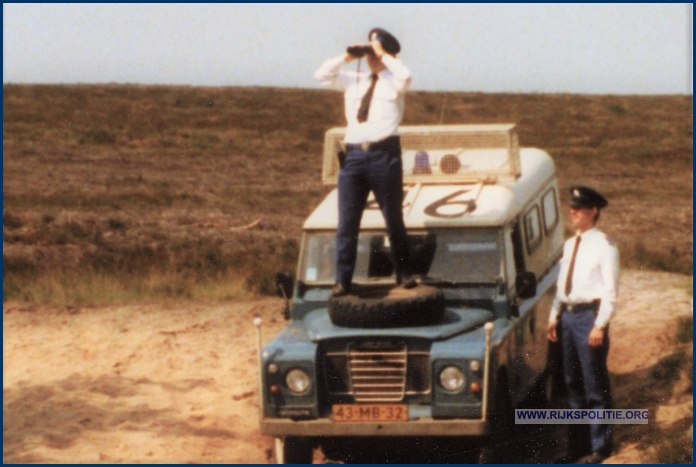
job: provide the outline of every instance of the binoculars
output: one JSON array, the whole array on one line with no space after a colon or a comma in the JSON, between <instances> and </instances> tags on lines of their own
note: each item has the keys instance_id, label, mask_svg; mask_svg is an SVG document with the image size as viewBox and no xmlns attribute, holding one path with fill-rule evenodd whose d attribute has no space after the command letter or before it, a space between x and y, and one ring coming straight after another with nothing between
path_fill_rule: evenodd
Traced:
<instances>
[{"instance_id":1,"label":"binoculars","mask_svg":"<svg viewBox=\"0 0 696 467\"><path fill-rule=\"evenodd\" d=\"M347 48L347 53L357 58L360 58L366 55L373 55L374 51L371 46L368 45L364 46L351 46Z\"/></svg>"}]
</instances>

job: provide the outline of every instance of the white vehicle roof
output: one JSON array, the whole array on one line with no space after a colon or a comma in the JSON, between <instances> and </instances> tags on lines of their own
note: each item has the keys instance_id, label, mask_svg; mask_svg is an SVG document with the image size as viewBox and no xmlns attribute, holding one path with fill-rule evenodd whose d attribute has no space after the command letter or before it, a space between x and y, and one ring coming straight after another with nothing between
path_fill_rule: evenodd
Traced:
<instances>
[{"instance_id":1,"label":"white vehicle roof","mask_svg":"<svg viewBox=\"0 0 696 467\"><path fill-rule=\"evenodd\" d=\"M458 177L444 176L434 169L428 174L410 178L406 176L409 161L404 160L405 186L404 219L407 229L423 229L439 227L478 226L499 226L507 223L520 213L525 204L537 195L555 176L555 167L552 159L546 152L533 148L515 149L511 157L517 160L507 163L504 176L496 177L489 174L478 179L475 174ZM335 230L338 222L338 201L337 192L335 188L314 211L304 223L304 230ZM372 230L385 230L385 222L371 193L367 208L363 213L361 229ZM473 152L483 153L484 159L498 164L496 157L486 157L488 150L477 149ZM513 167L515 173L510 176L509 167ZM504 131L510 131L513 127L508 125ZM452 181L447 184L447 177ZM415 167L411 161L410 168Z\"/></svg>"}]
</instances>

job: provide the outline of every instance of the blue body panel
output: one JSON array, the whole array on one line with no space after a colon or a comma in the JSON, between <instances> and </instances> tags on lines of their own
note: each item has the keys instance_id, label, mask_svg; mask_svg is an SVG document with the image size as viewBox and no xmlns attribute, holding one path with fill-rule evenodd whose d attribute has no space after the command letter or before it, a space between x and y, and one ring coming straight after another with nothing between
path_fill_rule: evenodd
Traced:
<instances>
[{"instance_id":1,"label":"blue body panel","mask_svg":"<svg viewBox=\"0 0 696 467\"><path fill-rule=\"evenodd\" d=\"M493 312L483 309L463 309L447 308L444 317L441 322L435 325L414 327L402 327L373 329L340 327L332 323L326 309L315 310L305 315L303 321L308 337L314 341L321 341L334 338L399 337L406 339L413 338L421 338L433 341L443 340L472 329L478 327L493 319Z\"/></svg>"}]
</instances>

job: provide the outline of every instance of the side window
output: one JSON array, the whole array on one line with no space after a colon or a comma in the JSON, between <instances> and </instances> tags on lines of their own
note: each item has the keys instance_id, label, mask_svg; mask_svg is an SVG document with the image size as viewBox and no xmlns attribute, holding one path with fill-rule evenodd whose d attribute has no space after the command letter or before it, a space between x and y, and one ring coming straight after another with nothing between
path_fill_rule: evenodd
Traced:
<instances>
[{"instance_id":1,"label":"side window","mask_svg":"<svg viewBox=\"0 0 696 467\"><path fill-rule=\"evenodd\" d=\"M553 229L559 221L558 209L555 188L551 188L542 198L542 208L545 233L548 235Z\"/></svg>"},{"instance_id":2,"label":"side window","mask_svg":"<svg viewBox=\"0 0 696 467\"><path fill-rule=\"evenodd\" d=\"M527 252L531 255L541 243L542 238L541 233L540 215L538 206L535 206L526 213L524 217L524 227L526 240Z\"/></svg>"}]
</instances>

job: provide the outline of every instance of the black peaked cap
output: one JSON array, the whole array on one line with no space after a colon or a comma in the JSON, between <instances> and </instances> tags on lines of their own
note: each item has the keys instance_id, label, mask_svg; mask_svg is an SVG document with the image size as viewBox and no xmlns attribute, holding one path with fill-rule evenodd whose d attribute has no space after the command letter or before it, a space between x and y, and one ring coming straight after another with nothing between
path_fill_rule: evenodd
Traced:
<instances>
[{"instance_id":1,"label":"black peaked cap","mask_svg":"<svg viewBox=\"0 0 696 467\"><path fill-rule=\"evenodd\" d=\"M601 209L607 206L608 202L606 198L595 190L591 188L583 186L571 186L570 191L571 196L570 203L570 207L585 208L591 208L595 207Z\"/></svg>"},{"instance_id":2,"label":"black peaked cap","mask_svg":"<svg viewBox=\"0 0 696 467\"><path fill-rule=\"evenodd\" d=\"M373 28L368 35L368 40L373 40L373 34L377 34L375 39L379 41L386 52L392 55L395 55L399 53L401 49L400 44L396 38L384 29L378 28Z\"/></svg>"}]
</instances>

